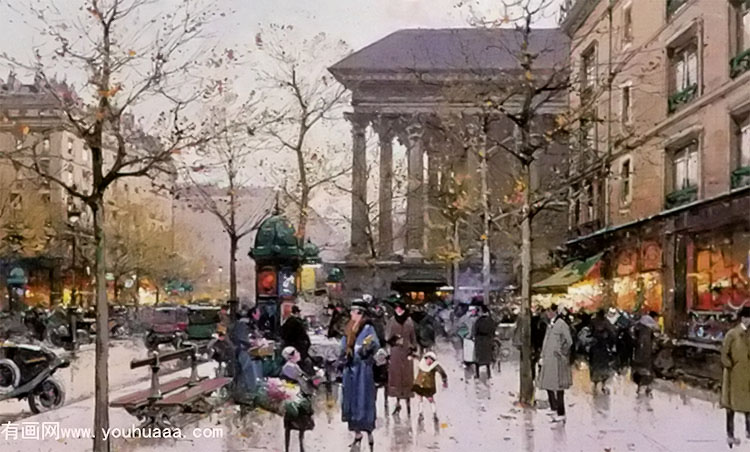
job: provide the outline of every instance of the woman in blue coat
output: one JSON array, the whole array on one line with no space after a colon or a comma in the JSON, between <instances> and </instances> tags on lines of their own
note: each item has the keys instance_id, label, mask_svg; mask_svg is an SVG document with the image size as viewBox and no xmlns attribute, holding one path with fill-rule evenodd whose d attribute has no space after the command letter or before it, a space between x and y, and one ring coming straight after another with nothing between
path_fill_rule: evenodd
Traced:
<instances>
[{"instance_id":1,"label":"woman in blue coat","mask_svg":"<svg viewBox=\"0 0 750 452\"><path fill-rule=\"evenodd\" d=\"M375 427L376 411L376 390L373 369L375 352L381 347L375 329L367 317L367 305L358 299L352 305L351 316L342 339L342 358L345 363L342 380L342 420L348 423L349 430L355 432L354 445L359 446L363 437L363 432L367 432L370 450L374 450L374 439L372 433Z\"/></svg>"}]
</instances>

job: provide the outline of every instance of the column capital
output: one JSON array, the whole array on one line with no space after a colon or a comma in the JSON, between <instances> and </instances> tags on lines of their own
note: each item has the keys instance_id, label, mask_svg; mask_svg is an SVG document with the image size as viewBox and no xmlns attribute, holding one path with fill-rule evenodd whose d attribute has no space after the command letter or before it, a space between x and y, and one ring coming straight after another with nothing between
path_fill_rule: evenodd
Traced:
<instances>
[{"instance_id":1,"label":"column capital","mask_svg":"<svg viewBox=\"0 0 750 452\"><path fill-rule=\"evenodd\" d=\"M398 130L398 138L402 145L409 146L422 139L428 117L424 114L414 114L412 115L403 116L399 119L401 124Z\"/></svg>"},{"instance_id":2,"label":"column capital","mask_svg":"<svg viewBox=\"0 0 750 452\"><path fill-rule=\"evenodd\" d=\"M378 135L381 141L388 141L393 139L397 135L399 128L399 118L396 116L392 116L378 115L372 119L371 123L374 130Z\"/></svg>"},{"instance_id":3,"label":"column capital","mask_svg":"<svg viewBox=\"0 0 750 452\"><path fill-rule=\"evenodd\" d=\"M354 132L364 132L367 127L372 121L372 117L369 115L360 113L352 112L345 112L344 115L345 119L349 121L352 125Z\"/></svg>"}]
</instances>

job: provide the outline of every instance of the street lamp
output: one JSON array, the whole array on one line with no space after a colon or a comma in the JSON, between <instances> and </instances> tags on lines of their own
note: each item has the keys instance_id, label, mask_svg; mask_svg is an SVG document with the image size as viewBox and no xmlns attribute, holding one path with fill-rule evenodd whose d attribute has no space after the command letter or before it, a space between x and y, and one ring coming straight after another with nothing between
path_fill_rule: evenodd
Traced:
<instances>
[{"instance_id":1,"label":"street lamp","mask_svg":"<svg viewBox=\"0 0 750 452\"><path fill-rule=\"evenodd\" d=\"M69 317L69 325L73 352L74 354L78 347L77 338L77 321L75 311L77 306L76 301L77 292L76 271L76 238L75 227L81 216L80 211L76 210L74 206L68 206L68 225L71 231L72 251L72 266L71 264L72 275L71 304L68 309Z\"/></svg>"}]
</instances>

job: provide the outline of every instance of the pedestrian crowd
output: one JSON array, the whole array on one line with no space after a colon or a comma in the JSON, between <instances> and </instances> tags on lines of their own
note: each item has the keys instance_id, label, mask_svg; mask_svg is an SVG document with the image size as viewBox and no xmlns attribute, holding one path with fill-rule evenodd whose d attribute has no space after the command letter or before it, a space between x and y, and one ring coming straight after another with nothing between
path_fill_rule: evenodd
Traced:
<instances>
[{"instance_id":1,"label":"pedestrian crowd","mask_svg":"<svg viewBox=\"0 0 750 452\"><path fill-rule=\"evenodd\" d=\"M453 309L425 308L408 305L399 299L379 302L366 297L353 301L349 307L332 303L326 308L330 320L325 335L340 342L339 372L342 390L341 405L342 418L353 435L353 446L359 446L366 436L370 450L374 450L374 435L378 391L383 388L383 406L393 417L412 414L412 399L417 398L418 422L424 422L424 405L429 406L434 423L440 422L435 396L440 382L443 388L448 388L447 375L434 349L438 335L455 338L467 372L479 379L482 369L491 379L494 364L499 364L498 316L505 322L516 320L508 312L495 317L480 297L475 297L470 304L456 304ZM564 424L566 419L565 392L573 385L572 368L578 360L587 362L594 395L609 393L608 383L614 374L629 370L638 395L652 396L652 384L655 378L656 346L663 329L659 315L653 312L634 315L614 309L600 310L591 315L583 312L575 313L554 304L544 308L537 308L531 317L531 350L532 374L536 387L546 392L552 423ZM750 308L745 306L738 314L739 323L725 335L720 358L724 369L720 404L726 411L726 429L728 446L733 447L741 443L735 435L735 413L744 413L747 437L750 433ZM310 398L321 375L320 364L310 353L311 342L304 322L296 306L279 329L284 361L281 378L300 385L302 398ZM243 314L230 333L230 343L238 344L234 353L229 353L237 386L247 393L257 373L243 352L249 345L249 339L261 334L260 312L254 309ZM307 404L292 416L285 416L284 423L287 452L291 430L299 431L301 451L304 432L314 428L312 404ZM516 327L513 341L520 347L520 328ZM396 404L389 411L389 399Z\"/></svg>"}]
</instances>

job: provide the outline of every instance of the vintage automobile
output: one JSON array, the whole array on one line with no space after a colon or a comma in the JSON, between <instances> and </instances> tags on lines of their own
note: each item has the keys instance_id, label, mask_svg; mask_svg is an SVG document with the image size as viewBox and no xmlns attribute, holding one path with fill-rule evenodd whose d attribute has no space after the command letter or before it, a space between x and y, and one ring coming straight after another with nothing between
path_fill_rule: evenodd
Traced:
<instances>
[{"instance_id":1,"label":"vintage automobile","mask_svg":"<svg viewBox=\"0 0 750 452\"><path fill-rule=\"evenodd\" d=\"M160 344L171 344L177 349L187 337L186 330L188 326L188 311L184 307L178 306L160 306L154 309L153 314L148 327L148 331L145 337L145 345L150 350L156 350Z\"/></svg>"},{"instance_id":2,"label":"vintage automobile","mask_svg":"<svg viewBox=\"0 0 750 452\"><path fill-rule=\"evenodd\" d=\"M53 377L57 369L67 367L71 364L67 359L58 357L55 353L45 347L30 345L18 344L7 341L0 343L0 401L14 398L20 400L26 398L30 409L33 413L39 413L58 408L63 405L65 398L65 392L62 383Z\"/></svg>"}]
</instances>

